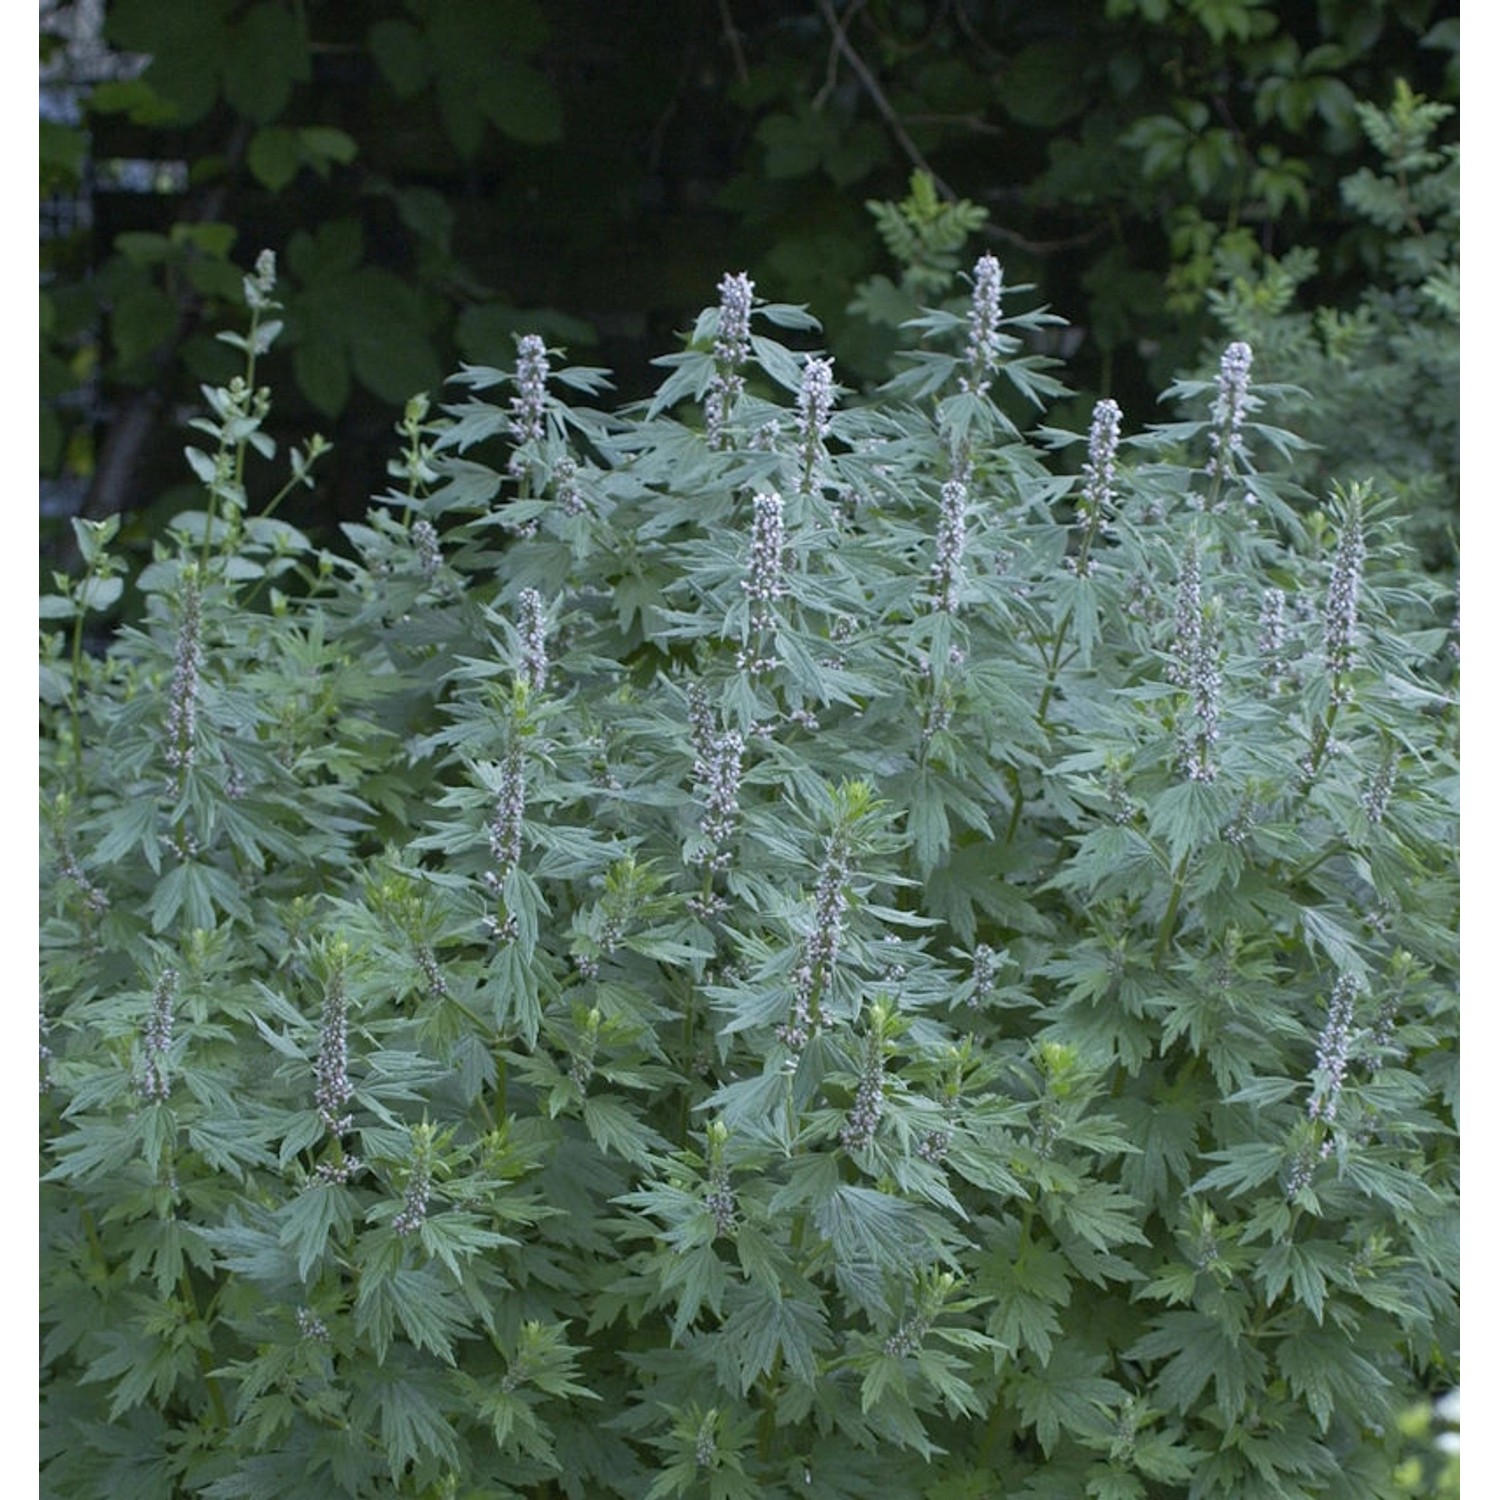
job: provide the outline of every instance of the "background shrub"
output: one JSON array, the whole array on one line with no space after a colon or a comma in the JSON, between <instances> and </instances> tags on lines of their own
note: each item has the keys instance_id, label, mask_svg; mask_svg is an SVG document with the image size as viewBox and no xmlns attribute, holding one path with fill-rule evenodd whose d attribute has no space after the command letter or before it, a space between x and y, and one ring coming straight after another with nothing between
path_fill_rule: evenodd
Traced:
<instances>
[{"instance_id":1,"label":"background shrub","mask_svg":"<svg viewBox=\"0 0 1500 1500\"><path fill-rule=\"evenodd\" d=\"M1155 396L1216 335L1205 295L1217 282L1221 243L1284 259L1299 246L1319 252L1311 303L1351 313L1370 280L1369 225L1340 198L1339 181L1377 160L1359 126L1358 100L1388 105L1399 77L1430 99L1458 103L1458 4L1451 0L1060 0L1045 5L907 0L659 0L626 13L614 0L366 0L359 6L307 0L111 0L106 7L42 0L42 425L48 543L70 550L69 514L153 513L122 541L142 549L183 506L177 413L236 372L215 334L238 292L237 265L264 243L282 247L283 367L277 374L279 439L321 427L344 452L316 501L292 512L299 524L358 521L382 474L379 452L390 409L461 360L493 364L516 331L599 351L632 397L651 389L650 363L729 263L815 309L850 386L887 378L890 342L847 309L853 285L891 271L865 201L899 198L913 170L927 171L941 200L967 199L988 211L977 244L1069 313L1072 382L1156 421ZM103 36L77 33L78 18L103 11Z\"/></svg>"},{"instance_id":2,"label":"background shrub","mask_svg":"<svg viewBox=\"0 0 1500 1500\"><path fill-rule=\"evenodd\" d=\"M44 600L42 1147L44 1493L71 1496L471 1495L1360 1496L1409 1494L1402 1414L1415 1394L1456 1384L1456 664L1445 605L1397 537L1385 496L1359 482L1307 497L1290 477L1301 450L1241 341L1212 378L1173 387L1180 420L1143 429L1107 400L1084 433L1012 420L1002 390L1041 410L1066 392L1026 339L1058 324L982 256L966 308L925 313L903 369L868 403L851 404L807 314L728 274L651 398L613 411L593 404L607 382L528 335L505 366L464 365L451 403L408 402L387 489L336 558L249 497L273 458L256 370L280 323L270 257L245 280L244 377L213 389L188 454L203 500L174 521L137 577L143 618L97 659L83 650L85 622L123 590L112 523L77 523L84 570ZM290 453L292 485L318 455Z\"/></svg>"}]
</instances>

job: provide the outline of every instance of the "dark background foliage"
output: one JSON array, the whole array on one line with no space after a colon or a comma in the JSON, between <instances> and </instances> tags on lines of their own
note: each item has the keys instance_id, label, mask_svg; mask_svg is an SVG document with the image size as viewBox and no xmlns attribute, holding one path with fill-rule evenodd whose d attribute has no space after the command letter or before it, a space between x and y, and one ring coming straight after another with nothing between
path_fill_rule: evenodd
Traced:
<instances>
[{"instance_id":1,"label":"dark background foliage","mask_svg":"<svg viewBox=\"0 0 1500 1500\"><path fill-rule=\"evenodd\" d=\"M896 271L865 204L902 196L914 166L929 168L943 193L989 210L977 240L1074 325L1067 350L1081 399L1107 392L1144 418L1173 373L1198 361L1213 325L1206 297L1225 236L1248 232L1266 254L1315 245L1319 271L1302 293L1314 303L1350 307L1379 263L1379 235L1341 200L1338 182L1374 157L1354 114L1358 100L1389 101L1398 75L1431 99L1457 99L1457 5L1440 0L1057 0L925 0L674 0L623 6L612 0L373 0L355 5L311 0L110 0L101 46L70 41L79 5L42 6L42 451L46 550L67 562L66 514L134 513L137 538L180 503L181 421L203 382L227 379L234 356L212 337L239 285L240 266L264 244L280 254L287 329L273 360L287 432L321 427L340 448L340 463L295 518L314 525L357 516L384 481L381 451L394 407L462 361L504 361L524 328L613 369L625 397L648 388L648 357L670 345L725 270L746 269L776 298L810 304L847 381L886 374L892 334L848 309L856 286Z\"/></svg>"}]
</instances>

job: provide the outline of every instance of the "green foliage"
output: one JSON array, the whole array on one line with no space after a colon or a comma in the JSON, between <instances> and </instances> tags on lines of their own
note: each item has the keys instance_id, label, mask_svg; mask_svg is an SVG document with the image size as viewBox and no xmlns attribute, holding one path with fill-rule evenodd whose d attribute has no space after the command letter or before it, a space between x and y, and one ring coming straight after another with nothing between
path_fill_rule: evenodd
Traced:
<instances>
[{"instance_id":1,"label":"green foliage","mask_svg":"<svg viewBox=\"0 0 1500 1500\"><path fill-rule=\"evenodd\" d=\"M1300 432L1315 445L1300 459L1296 477L1310 489L1369 476L1407 515L1411 539L1431 567L1451 566L1456 554L1459 477L1458 409L1459 337L1458 147L1438 145L1435 135L1452 110L1422 98L1400 81L1389 109L1357 105L1361 127L1381 158L1379 172L1364 166L1342 182L1343 199L1372 229L1363 250L1372 281L1351 310L1301 305L1298 292L1319 273L1319 258L1311 248L1296 248L1280 259L1244 247L1244 253L1218 249L1216 286L1208 296L1215 315L1231 336L1251 342L1266 377L1306 387L1287 402Z\"/></svg>"},{"instance_id":2,"label":"green foliage","mask_svg":"<svg viewBox=\"0 0 1500 1500\"><path fill-rule=\"evenodd\" d=\"M463 366L449 402L408 401L387 488L335 558L253 499L276 455L256 370L280 323L272 261L243 281L251 325L188 450L203 501L175 519L131 582L142 616L98 657L78 649L77 623L122 579L108 525L79 532L86 565L43 609L42 1494L50 1496L785 1496L1400 1496L1412 1493L1410 1403L1457 1383L1456 675L1434 589L1410 563L1384 497L1362 483L1308 498L1289 477L1300 439L1271 423L1287 389L1248 383L1248 352L1230 348L1219 381L1178 383L1179 420L1121 436L1118 409L1101 402L1088 436L1007 416L1001 390L1039 412L1065 392L1028 340L1052 324L981 259L969 310L925 312L902 370L866 404L840 406L832 367L803 351L813 320L728 275L649 402L597 408L605 378L524 337L513 364Z\"/></svg>"}]
</instances>

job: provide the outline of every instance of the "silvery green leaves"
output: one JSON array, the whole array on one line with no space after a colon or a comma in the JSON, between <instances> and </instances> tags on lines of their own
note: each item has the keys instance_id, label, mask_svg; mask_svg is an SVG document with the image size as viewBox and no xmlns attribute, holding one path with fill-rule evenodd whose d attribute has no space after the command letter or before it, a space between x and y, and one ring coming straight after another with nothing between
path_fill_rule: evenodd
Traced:
<instances>
[{"instance_id":1,"label":"silvery green leaves","mask_svg":"<svg viewBox=\"0 0 1500 1500\"><path fill-rule=\"evenodd\" d=\"M53 1422L235 1467L178 1476L206 1493L274 1496L302 1485L314 1453L332 1494L460 1484L487 1493L671 1494L943 1489L997 1472L1015 1489L1132 1494L1213 1475L1222 1492L1338 1493L1325 1478L1376 1466L1419 1347L1446 1373L1455 1345L1455 721L1444 599L1404 566L1377 495L1314 506L1285 484L1251 361L1183 391L1184 421L1142 431L1106 399L1081 431L1028 433L1021 405L1048 397L1024 292L981 265L970 312L924 317L912 365L882 392L841 393L805 319L730 275L648 403L597 411L599 383L535 341L508 371L464 371L454 404L415 401L398 429L397 485L329 563L254 516L181 523L142 576L148 617L68 675L70 591L44 721L44 1400Z\"/></svg>"}]
</instances>

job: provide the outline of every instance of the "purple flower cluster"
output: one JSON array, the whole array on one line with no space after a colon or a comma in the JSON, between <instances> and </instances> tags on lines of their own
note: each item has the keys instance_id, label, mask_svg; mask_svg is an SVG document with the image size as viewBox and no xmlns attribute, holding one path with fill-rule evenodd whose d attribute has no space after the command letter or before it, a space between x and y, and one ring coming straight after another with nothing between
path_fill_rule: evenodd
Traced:
<instances>
[{"instance_id":1,"label":"purple flower cluster","mask_svg":"<svg viewBox=\"0 0 1500 1500\"><path fill-rule=\"evenodd\" d=\"M167 1060L173 1033L173 1009L179 972L173 967L166 967L160 974L153 993L152 1011L143 1036L145 1058L141 1091L146 1100L164 1100L169 1097L171 1089Z\"/></svg>"},{"instance_id":2,"label":"purple flower cluster","mask_svg":"<svg viewBox=\"0 0 1500 1500\"><path fill-rule=\"evenodd\" d=\"M403 1208L392 1220L392 1228L398 1236L405 1237L416 1231L426 1220L431 1190L431 1175L430 1152L424 1148L427 1143L419 1141L406 1189Z\"/></svg>"},{"instance_id":3,"label":"purple flower cluster","mask_svg":"<svg viewBox=\"0 0 1500 1500\"><path fill-rule=\"evenodd\" d=\"M1255 405L1249 394L1249 379L1253 356L1252 348L1246 343L1237 341L1227 346L1221 358L1217 393L1212 412L1215 429L1208 436L1213 453L1208 466L1209 474L1221 478L1230 478L1235 468L1233 460L1244 454L1244 441L1241 431L1245 415Z\"/></svg>"},{"instance_id":4,"label":"purple flower cluster","mask_svg":"<svg viewBox=\"0 0 1500 1500\"><path fill-rule=\"evenodd\" d=\"M194 763L196 750L197 710L202 662L202 630L201 595L196 568L190 566L184 569L179 602L180 616L167 716L165 758L172 774L168 784L168 796L175 797L181 792L181 777Z\"/></svg>"},{"instance_id":5,"label":"purple flower cluster","mask_svg":"<svg viewBox=\"0 0 1500 1500\"><path fill-rule=\"evenodd\" d=\"M716 363L733 368L742 365L750 354L750 322L754 296L754 282L744 273L725 273L717 287L720 299L718 323L713 352Z\"/></svg>"},{"instance_id":6,"label":"purple flower cluster","mask_svg":"<svg viewBox=\"0 0 1500 1500\"><path fill-rule=\"evenodd\" d=\"M827 983L842 947L847 899L850 851L844 834L837 831L829 837L815 893L813 929L806 938L802 957L793 975L793 1009L790 1021L778 1029L778 1039L794 1051L804 1047L813 1029L813 1002L818 990Z\"/></svg>"},{"instance_id":7,"label":"purple flower cluster","mask_svg":"<svg viewBox=\"0 0 1500 1500\"><path fill-rule=\"evenodd\" d=\"M1358 603L1365 549L1362 520L1357 499L1351 499L1348 516L1334 555L1324 610L1324 634L1325 664L1331 678L1334 702L1348 702L1351 695L1349 687L1342 679L1353 666L1357 633Z\"/></svg>"},{"instance_id":8,"label":"purple flower cluster","mask_svg":"<svg viewBox=\"0 0 1500 1500\"><path fill-rule=\"evenodd\" d=\"M548 351L542 339L535 334L527 334L518 339L516 368L514 378L517 394L511 401L511 433L518 444L543 437L546 394L546 383L550 370Z\"/></svg>"},{"instance_id":9,"label":"purple flower cluster","mask_svg":"<svg viewBox=\"0 0 1500 1500\"><path fill-rule=\"evenodd\" d=\"M719 285L720 302L713 354L717 368L705 396L705 430L709 447L721 449L727 441L726 428L729 417L744 388L743 378L737 373L748 357L750 350L750 319L754 295L754 283L745 273L725 274Z\"/></svg>"},{"instance_id":10,"label":"purple flower cluster","mask_svg":"<svg viewBox=\"0 0 1500 1500\"><path fill-rule=\"evenodd\" d=\"M975 264L974 287L969 317L969 336L965 351L967 374L960 378L961 389L982 395L989 387L989 378L998 365L1002 337L1000 332L1003 274L998 259L987 253Z\"/></svg>"},{"instance_id":11,"label":"purple flower cluster","mask_svg":"<svg viewBox=\"0 0 1500 1500\"><path fill-rule=\"evenodd\" d=\"M519 630L521 653L521 677L533 692L542 692L546 686L549 667L545 615L540 594L535 588L525 588L519 595Z\"/></svg>"},{"instance_id":12,"label":"purple flower cluster","mask_svg":"<svg viewBox=\"0 0 1500 1500\"><path fill-rule=\"evenodd\" d=\"M714 1222L716 1236L730 1235L735 1228L737 1215L737 1198L731 1186L727 1169L721 1163L710 1171L704 1199L704 1203Z\"/></svg>"},{"instance_id":13,"label":"purple flower cluster","mask_svg":"<svg viewBox=\"0 0 1500 1500\"><path fill-rule=\"evenodd\" d=\"M1358 985L1353 975L1343 974L1336 980L1330 1000L1328 1016L1318 1042L1315 1060L1314 1090L1308 1105L1309 1119L1330 1122L1334 1120L1350 1057L1353 1021Z\"/></svg>"},{"instance_id":14,"label":"purple flower cluster","mask_svg":"<svg viewBox=\"0 0 1500 1500\"><path fill-rule=\"evenodd\" d=\"M854 1100L840 1131L840 1140L845 1149L864 1149L873 1142L884 1108L885 1074L879 1035L871 1037L867 1050L866 1064L857 1088Z\"/></svg>"},{"instance_id":15,"label":"purple flower cluster","mask_svg":"<svg viewBox=\"0 0 1500 1500\"><path fill-rule=\"evenodd\" d=\"M1196 542L1189 539L1178 585L1172 658L1168 668L1168 679L1188 693L1191 705L1179 724L1179 764L1191 780L1205 783L1214 780L1216 771L1209 754L1218 737L1221 680L1214 634L1201 598L1201 570Z\"/></svg>"},{"instance_id":16,"label":"purple flower cluster","mask_svg":"<svg viewBox=\"0 0 1500 1500\"><path fill-rule=\"evenodd\" d=\"M340 1135L350 1128L353 1116L342 1111L354 1092L348 1073L348 1002L343 971L336 966L329 977L324 996L318 1054L314 1064L315 1100L319 1114L330 1134Z\"/></svg>"},{"instance_id":17,"label":"purple flower cluster","mask_svg":"<svg viewBox=\"0 0 1500 1500\"><path fill-rule=\"evenodd\" d=\"M1257 644L1263 673L1262 679L1269 692L1277 692L1288 668L1285 659L1287 636L1285 613L1286 597L1282 590L1273 587L1263 590L1258 621L1259 631Z\"/></svg>"},{"instance_id":18,"label":"purple flower cluster","mask_svg":"<svg viewBox=\"0 0 1500 1500\"><path fill-rule=\"evenodd\" d=\"M958 611L960 590L963 582L962 563L966 543L967 487L961 479L954 477L945 482L941 489L940 510L935 559L932 570L934 594L938 610L952 615Z\"/></svg>"},{"instance_id":19,"label":"purple flower cluster","mask_svg":"<svg viewBox=\"0 0 1500 1500\"><path fill-rule=\"evenodd\" d=\"M411 526L410 538L418 560L418 564L424 579L430 582L435 578L443 560L437 531L430 522L423 518L415 521Z\"/></svg>"},{"instance_id":20,"label":"purple flower cluster","mask_svg":"<svg viewBox=\"0 0 1500 1500\"><path fill-rule=\"evenodd\" d=\"M737 731L730 730L712 737L708 756L695 762L694 774L705 795L706 809L699 828L712 847L704 857L712 870L724 869L731 857L723 847L734 833L739 813L738 797L742 773L742 762L745 745L743 738Z\"/></svg>"},{"instance_id":21,"label":"purple flower cluster","mask_svg":"<svg viewBox=\"0 0 1500 1500\"><path fill-rule=\"evenodd\" d=\"M974 950L972 957L972 987L968 1002L971 1007L979 1007L993 991L995 982L995 951L986 944L978 944Z\"/></svg>"},{"instance_id":22,"label":"purple flower cluster","mask_svg":"<svg viewBox=\"0 0 1500 1500\"><path fill-rule=\"evenodd\" d=\"M578 483L579 464L571 457L563 456L556 463L553 470L554 497L566 516L580 515L586 507L585 497Z\"/></svg>"},{"instance_id":23,"label":"purple flower cluster","mask_svg":"<svg viewBox=\"0 0 1500 1500\"><path fill-rule=\"evenodd\" d=\"M1087 458L1082 471L1083 493L1079 506L1080 515L1087 520L1101 520L1113 502L1117 452L1119 443L1122 413L1117 403L1110 399L1103 399L1095 405L1090 431Z\"/></svg>"},{"instance_id":24,"label":"purple flower cluster","mask_svg":"<svg viewBox=\"0 0 1500 1500\"><path fill-rule=\"evenodd\" d=\"M1397 759L1393 750L1388 747L1377 770L1362 798L1362 806L1371 825L1376 827L1382 823L1394 790L1397 766Z\"/></svg>"},{"instance_id":25,"label":"purple flower cluster","mask_svg":"<svg viewBox=\"0 0 1500 1500\"><path fill-rule=\"evenodd\" d=\"M757 631L769 629L774 623L773 602L785 594L786 588L783 578L785 541L783 502L779 493L756 493L754 499L749 561L741 587L752 603L751 626Z\"/></svg>"},{"instance_id":26,"label":"purple flower cluster","mask_svg":"<svg viewBox=\"0 0 1500 1500\"><path fill-rule=\"evenodd\" d=\"M803 462L804 489L810 484L822 443L830 428L830 420L835 398L832 360L809 357L804 367L801 386L796 399L798 440Z\"/></svg>"},{"instance_id":27,"label":"purple flower cluster","mask_svg":"<svg viewBox=\"0 0 1500 1500\"><path fill-rule=\"evenodd\" d=\"M512 744L503 763L493 812L488 826L490 851L501 872L496 884L518 864L522 850L522 827L526 803L524 756L519 744Z\"/></svg>"}]
</instances>

